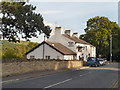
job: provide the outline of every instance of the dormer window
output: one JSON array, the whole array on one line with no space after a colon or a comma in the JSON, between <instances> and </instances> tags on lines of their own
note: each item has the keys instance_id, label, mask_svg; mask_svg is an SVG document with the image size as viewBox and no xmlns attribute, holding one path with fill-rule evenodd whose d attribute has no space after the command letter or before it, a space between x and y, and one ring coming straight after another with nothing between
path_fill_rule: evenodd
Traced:
<instances>
[{"instance_id":1,"label":"dormer window","mask_svg":"<svg viewBox=\"0 0 120 90\"><path fill-rule=\"evenodd\" d=\"M31 55L30 54L30 59L35 59L35 56Z\"/></svg>"},{"instance_id":2,"label":"dormer window","mask_svg":"<svg viewBox=\"0 0 120 90\"><path fill-rule=\"evenodd\" d=\"M70 47L73 47L73 42L68 42L68 46Z\"/></svg>"}]
</instances>

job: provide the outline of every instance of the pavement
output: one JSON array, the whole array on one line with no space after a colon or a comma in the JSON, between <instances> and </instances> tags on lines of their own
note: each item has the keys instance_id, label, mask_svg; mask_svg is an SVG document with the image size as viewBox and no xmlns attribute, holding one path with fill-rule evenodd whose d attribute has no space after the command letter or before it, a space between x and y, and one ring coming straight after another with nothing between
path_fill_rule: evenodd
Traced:
<instances>
[{"instance_id":1,"label":"pavement","mask_svg":"<svg viewBox=\"0 0 120 90\"><path fill-rule=\"evenodd\" d=\"M42 72L32 73L21 75L14 76L10 77L3 78L2 87L5 88L41 88L45 89L50 88L119 88L120 76L120 68L118 64L119 63L111 63L106 65L98 67L85 67L73 69L66 70L54 71L50 71Z\"/></svg>"}]
</instances>

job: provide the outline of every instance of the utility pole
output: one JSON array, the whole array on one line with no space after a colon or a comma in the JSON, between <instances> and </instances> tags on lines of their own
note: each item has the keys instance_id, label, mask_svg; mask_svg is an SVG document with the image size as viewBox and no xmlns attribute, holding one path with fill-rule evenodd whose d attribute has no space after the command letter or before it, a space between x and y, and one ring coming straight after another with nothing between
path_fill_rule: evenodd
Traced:
<instances>
[{"instance_id":1,"label":"utility pole","mask_svg":"<svg viewBox=\"0 0 120 90\"><path fill-rule=\"evenodd\" d=\"M112 62L112 35L110 35L110 62Z\"/></svg>"},{"instance_id":2,"label":"utility pole","mask_svg":"<svg viewBox=\"0 0 120 90\"><path fill-rule=\"evenodd\" d=\"M110 62L112 62L112 36L119 35L117 34L111 34L110 37Z\"/></svg>"},{"instance_id":3,"label":"utility pole","mask_svg":"<svg viewBox=\"0 0 120 90\"><path fill-rule=\"evenodd\" d=\"M44 60L44 55L45 47L43 42L43 44L43 58ZM44 41L45 43L45 34L44 36Z\"/></svg>"}]
</instances>

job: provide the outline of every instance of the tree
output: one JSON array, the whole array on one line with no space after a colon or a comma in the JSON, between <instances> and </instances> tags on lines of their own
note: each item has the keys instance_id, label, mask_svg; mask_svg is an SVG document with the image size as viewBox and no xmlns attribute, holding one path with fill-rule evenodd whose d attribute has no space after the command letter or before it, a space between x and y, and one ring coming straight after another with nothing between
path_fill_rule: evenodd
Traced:
<instances>
[{"instance_id":1,"label":"tree","mask_svg":"<svg viewBox=\"0 0 120 90\"><path fill-rule=\"evenodd\" d=\"M86 34L81 35L80 38L88 42L97 47L97 55L101 54L103 57L107 57L109 54L109 47L110 35L113 34L117 34L119 29L118 23L117 25L116 22L113 22L111 21L106 17L101 16L103 17L96 16L98 17L90 18L87 22L87 27L83 30L85 30Z\"/></svg>"},{"instance_id":2,"label":"tree","mask_svg":"<svg viewBox=\"0 0 120 90\"><path fill-rule=\"evenodd\" d=\"M120 29L119 27L118 34L112 36L113 45L112 49L113 47L113 59L120 62L120 54L119 56L120 52Z\"/></svg>"},{"instance_id":3,"label":"tree","mask_svg":"<svg viewBox=\"0 0 120 90\"><path fill-rule=\"evenodd\" d=\"M43 17L39 14L38 14L33 11L37 8L35 7L30 4L30 5L24 3L26 2L2 2L1 5L2 6L2 10L1 10L3 15L2 20L2 27L1 31L3 34L3 39L5 39L5 38L9 40L10 41L17 42L15 41L20 41L20 37L22 37L24 39L29 40L29 38L36 37L38 37L38 34L45 33L49 38L51 30L49 26L45 26L43 22Z\"/></svg>"},{"instance_id":4,"label":"tree","mask_svg":"<svg viewBox=\"0 0 120 90\"><path fill-rule=\"evenodd\" d=\"M25 56L26 52L27 52L39 44L39 43L27 41L21 41L20 43L10 42L6 40L3 40L1 44L0 42L0 45L2 45L2 49L1 47L2 50L0 50L1 56L2 54L2 59L11 59L13 58L16 59L14 58L19 59L23 59L27 57Z\"/></svg>"}]
</instances>

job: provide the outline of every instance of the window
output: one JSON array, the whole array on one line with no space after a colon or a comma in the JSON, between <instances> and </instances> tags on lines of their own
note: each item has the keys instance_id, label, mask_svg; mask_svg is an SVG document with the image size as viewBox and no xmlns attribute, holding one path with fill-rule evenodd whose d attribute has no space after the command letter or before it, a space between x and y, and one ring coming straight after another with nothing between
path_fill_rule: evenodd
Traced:
<instances>
[{"instance_id":1,"label":"window","mask_svg":"<svg viewBox=\"0 0 120 90\"><path fill-rule=\"evenodd\" d=\"M57 59L59 59L59 56L57 56Z\"/></svg>"},{"instance_id":2,"label":"window","mask_svg":"<svg viewBox=\"0 0 120 90\"><path fill-rule=\"evenodd\" d=\"M89 57L88 60L94 60L95 62L96 58L92 57Z\"/></svg>"},{"instance_id":3,"label":"window","mask_svg":"<svg viewBox=\"0 0 120 90\"><path fill-rule=\"evenodd\" d=\"M78 52L82 52L82 48L78 48Z\"/></svg>"},{"instance_id":4,"label":"window","mask_svg":"<svg viewBox=\"0 0 120 90\"><path fill-rule=\"evenodd\" d=\"M46 56L46 59L50 59L50 56Z\"/></svg>"},{"instance_id":5,"label":"window","mask_svg":"<svg viewBox=\"0 0 120 90\"><path fill-rule=\"evenodd\" d=\"M73 42L68 42L68 46L70 47L73 47Z\"/></svg>"},{"instance_id":6,"label":"window","mask_svg":"<svg viewBox=\"0 0 120 90\"><path fill-rule=\"evenodd\" d=\"M48 57L49 56L45 56L47 60Z\"/></svg>"},{"instance_id":7,"label":"window","mask_svg":"<svg viewBox=\"0 0 120 90\"><path fill-rule=\"evenodd\" d=\"M90 58L90 53L88 55Z\"/></svg>"},{"instance_id":8,"label":"window","mask_svg":"<svg viewBox=\"0 0 120 90\"><path fill-rule=\"evenodd\" d=\"M87 50L87 45L86 47L86 52Z\"/></svg>"},{"instance_id":9,"label":"window","mask_svg":"<svg viewBox=\"0 0 120 90\"><path fill-rule=\"evenodd\" d=\"M34 59L36 57L32 55L31 54L30 59Z\"/></svg>"},{"instance_id":10,"label":"window","mask_svg":"<svg viewBox=\"0 0 120 90\"><path fill-rule=\"evenodd\" d=\"M74 55L73 58L73 60L76 60L76 55Z\"/></svg>"},{"instance_id":11,"label":"window","mask_svg":"<svg viewBox=\"0 0 120 90\"><path fill-rule=\"evenodd\" d=\"M82 57L79 56L79 60L82 60Z\"/></svg>"},{"instance_id":12,"label":"window","mask_svg":"<svg viewBox=\"0 0 120 90\"><path fill-rule=\"evenodd\" d=\"M48 56L48 59L50 59L50 56Z\"/></svg>"}]
</instances>

